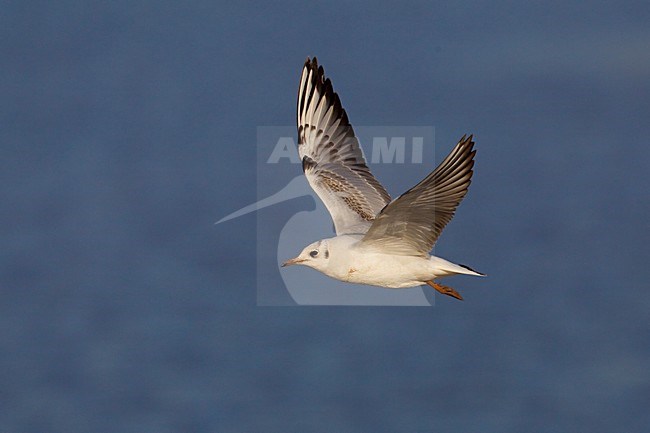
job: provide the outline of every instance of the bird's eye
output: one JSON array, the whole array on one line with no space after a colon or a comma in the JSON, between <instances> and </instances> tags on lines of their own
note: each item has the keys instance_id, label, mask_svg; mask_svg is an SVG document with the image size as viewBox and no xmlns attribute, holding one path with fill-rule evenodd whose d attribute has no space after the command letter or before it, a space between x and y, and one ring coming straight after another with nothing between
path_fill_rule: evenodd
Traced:
<instances>
[{"instance_id":1,"label":"bird's eye","mask_svg":"<svg viewBox=\"0 0 650 433\"><path fill-rule=\"evenodd\" d=\"M309 255L313 258L314 258L318 255L318 251L316 250L314 250L309 253Z\"/></svg>"}]
</instances>

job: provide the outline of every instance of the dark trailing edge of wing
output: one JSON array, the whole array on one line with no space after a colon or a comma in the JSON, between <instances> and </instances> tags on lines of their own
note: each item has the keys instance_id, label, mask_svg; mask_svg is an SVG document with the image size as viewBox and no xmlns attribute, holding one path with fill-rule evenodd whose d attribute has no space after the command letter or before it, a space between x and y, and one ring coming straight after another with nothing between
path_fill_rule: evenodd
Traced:
<instances>
[{"instance_id":1,"label":"dark trailing edge of wing","mask_svg":"<svg viewBox=\"0 0 650 433\"><path fill-rule=\"evenodd\" d=\"M310 158L308 156L304 156L302 160L302 166L303 174L307 169L315 167L317 165L315 161L314 161Z\"/></svg>"}]
</instances>

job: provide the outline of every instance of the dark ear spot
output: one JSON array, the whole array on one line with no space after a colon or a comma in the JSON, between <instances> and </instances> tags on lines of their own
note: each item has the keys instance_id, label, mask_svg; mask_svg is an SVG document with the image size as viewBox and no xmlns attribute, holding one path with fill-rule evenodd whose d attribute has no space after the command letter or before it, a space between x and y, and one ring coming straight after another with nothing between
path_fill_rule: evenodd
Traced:
<instances>
[{"instance_id":1,"label":"dark ear spot","mask_svg":"<svg viewBox=\"0 0 650 433\"><path fill-rule=\"evenodd\" d=\"M327 259L329 258L329 251L327 250L326 249L324 255L326 260Z\"/></svg>"}]
</instances>

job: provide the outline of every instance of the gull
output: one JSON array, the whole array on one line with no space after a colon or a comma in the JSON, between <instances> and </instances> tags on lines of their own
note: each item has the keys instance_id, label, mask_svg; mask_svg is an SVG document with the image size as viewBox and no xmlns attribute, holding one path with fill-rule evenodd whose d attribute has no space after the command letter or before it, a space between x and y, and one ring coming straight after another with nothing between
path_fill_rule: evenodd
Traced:
<instances>
[{"instance_id":1,"label":"gull","mask_svg":"<svg viewBox=\"0 0 650 433\"><path fill-rule=\"evenodd\" d=\"M298 256L287 261L281 266L296 265L308 266L340 281L397 289L420 286L426 284L443 294L462 300L462 296L454 289L440 284L435 279L458 274L485 276L467 266L453 263L429 254L442 231L454 215L457 207L467 193L472 178L475 153L473 135L463 137L437 168L416 185L392 201L388 193L372 174L366 164L353 129L329 78L325 78L324 70L315 57L307 59L302 69L297 102L298 149L303 171L310 185L328 210L333 221L336 236L316 241L304 248Z\"/></svg>"}]
</instances>

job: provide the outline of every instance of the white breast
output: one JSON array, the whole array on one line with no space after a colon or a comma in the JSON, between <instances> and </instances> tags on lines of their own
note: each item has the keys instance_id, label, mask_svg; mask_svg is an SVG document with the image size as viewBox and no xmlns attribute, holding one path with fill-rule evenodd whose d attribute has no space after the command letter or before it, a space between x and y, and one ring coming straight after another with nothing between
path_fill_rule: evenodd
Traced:
<instances>
[{"instance_id":1,"label":"white breast","mask_svg":"<svg viewBox=\"0 0 650 433\"><path fill-rule=\"evenodd\" d=\"M366 249L355 248L356 244L362 236L341 236L328 240L330 259L325 273L333 278L347 282L373 285L391 288L401 288L418 286L432 277L432 266L428 258L420 257L385 254Z\"/></svg>"}]
</instances>

